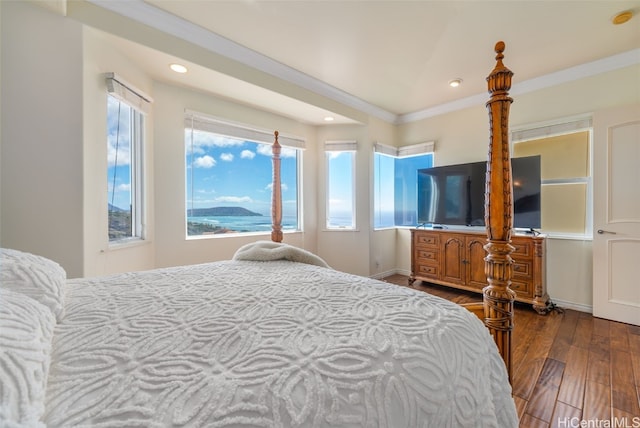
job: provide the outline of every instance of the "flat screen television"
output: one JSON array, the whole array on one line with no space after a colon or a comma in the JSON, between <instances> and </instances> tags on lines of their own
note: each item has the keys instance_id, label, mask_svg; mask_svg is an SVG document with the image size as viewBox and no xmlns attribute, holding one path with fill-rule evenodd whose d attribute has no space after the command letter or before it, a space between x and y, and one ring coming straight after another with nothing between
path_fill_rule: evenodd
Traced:
<instances>
[{"instance_id":1,"label":"flat screen television","mask_svg":"<svg viewBox=\"0 0 640 428\"><path fill-rule=\"evenodd\" d=\"M418 170L418 223L428 225L451 225L484 226L484 202L486 167L486 162L469 163L428 168ZM530 156L528 157L512 158L512 174L514 209L514 228L537 229L541 228L541 213L540 209L541 189L540 156Z\"/></svg>"}]
</instances>

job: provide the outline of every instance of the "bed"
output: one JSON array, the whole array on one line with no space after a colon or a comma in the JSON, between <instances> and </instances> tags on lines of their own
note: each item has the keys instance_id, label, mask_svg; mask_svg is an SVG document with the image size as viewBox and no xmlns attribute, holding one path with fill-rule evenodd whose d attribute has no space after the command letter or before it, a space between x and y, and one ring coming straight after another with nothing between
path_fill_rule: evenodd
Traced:
<instances>
[{"instance_id":1,"label":"bed","mask_svg":"<svg viewBox=\"0 0 640 428\"><path fill-rule=\"evenodd\" d=\"M68 279L61 265L40 256L10 249L0 250L0 427L517 427L518 420L509 382L509 369L498 341L511 336L497 336L491 326L499 293L488 289L480 318L464 307L416 290L333 270L317 255L281 242L279 187L279 149L276 132L274 146L274 226L271 241L258 241L239 248L232 260L122 274L92 279ZM489 287L503 287L505 279L488 269ZM498 307L499 320L506 312Z\"/></svg>"}]
</instances>

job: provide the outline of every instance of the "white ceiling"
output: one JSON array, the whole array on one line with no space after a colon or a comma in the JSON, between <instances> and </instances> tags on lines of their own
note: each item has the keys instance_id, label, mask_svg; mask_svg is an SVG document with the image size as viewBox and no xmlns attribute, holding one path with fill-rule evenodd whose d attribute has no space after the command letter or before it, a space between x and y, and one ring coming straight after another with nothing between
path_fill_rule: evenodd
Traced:
<instances>
[{"instance_id":1,"label":"white ceiling","mask_svg":"<svg viewBox=\"0 0 640 428\"><path fill-rule=\"evenodd\" d=\"M436 114L444 109L482 101L486 96L486 77L495 64L493 48L498 39L506 42L505 63L514 73L514 84L536 86L553 84L555 79L565 79L640 62L640 1L542 1L364 1L298 1L236 0L232 1L158 0L139 1L88 0L93 4L180 38L255 70L253 75L230 76L229 70L194 61L184 61L191 71L186 75L176 75L166 69L167 64L180 58L145 46L118 40L124 51L156 78L207 91L312 123L321 123L324 116L338 112L338 123L354 120L348 109L364 112L391 122L400 122ZM625 24L616 26L610 22L614 15L630 9L637 15ZM463 85L453 90L447 83L454 78L463 78ZM332 108L332 104L348 106L346 110Z\"/></svg>"}]
</instances>

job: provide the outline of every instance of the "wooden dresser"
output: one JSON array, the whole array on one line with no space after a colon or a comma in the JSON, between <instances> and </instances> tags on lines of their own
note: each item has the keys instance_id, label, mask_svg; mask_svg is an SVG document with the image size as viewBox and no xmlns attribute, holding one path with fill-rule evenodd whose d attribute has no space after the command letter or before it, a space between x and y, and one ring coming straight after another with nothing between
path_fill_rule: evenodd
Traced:
<instances>
[{"instance_id":1,"label":"wooden dresser","mask_svg":"<svg viewBox=\"0 0 640 428\"><path fill-rule=\"evenodd\" d=\"M466 231L451 229L412 229L411 234L411 273L408 284L418 280L480 293L487 284L484 259L486 255L484 247L486 243L486 236L483 231ZM545 276L545 237L541 235L513 235L511 244L516 248L511 254L513 261L513 273L511 287L516 292L516 301L531 303L538 313L546 313L549 299L546 289Z\"/></svg>"}]
</instances>

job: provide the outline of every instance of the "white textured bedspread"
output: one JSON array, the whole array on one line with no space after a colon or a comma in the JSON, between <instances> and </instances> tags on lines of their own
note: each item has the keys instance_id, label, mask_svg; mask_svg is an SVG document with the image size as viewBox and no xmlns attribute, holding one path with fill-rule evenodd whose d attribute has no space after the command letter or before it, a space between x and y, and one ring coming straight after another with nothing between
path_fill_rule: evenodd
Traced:
<instances>
[{"instance_id":1,"label":"white textured bedspread","mask_svg":"<svg viewBox=\"0 0 640 428\"><path fill-rule=\"evenodd\" d=\"M70 280L66 289L65 318L56 326L48 385L45 421L49 427L410 427L516 427L518 422L504 365L486 328L473 314L458 306L418 291L317 266L286 261L229 261L114 276L100 279Z\"/></svg>"}]
</instances>

